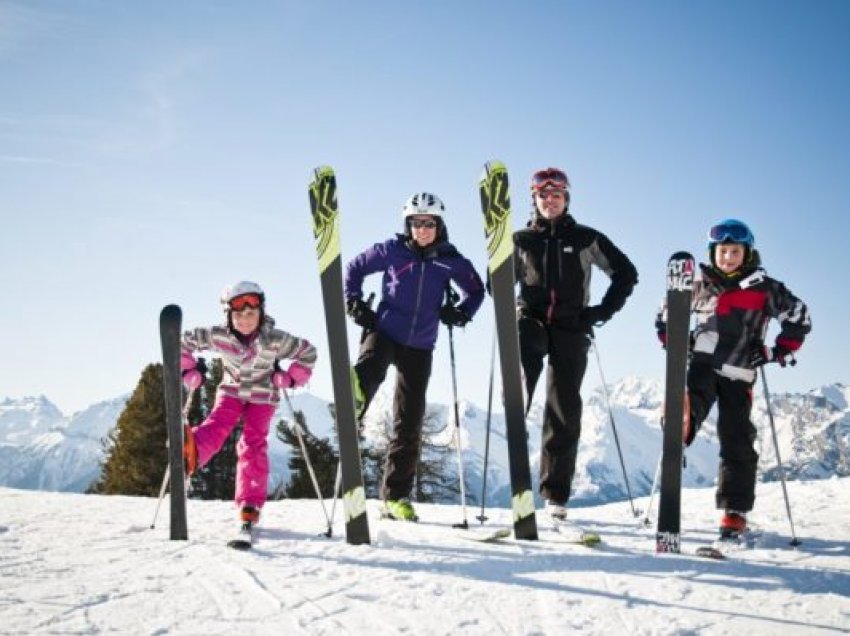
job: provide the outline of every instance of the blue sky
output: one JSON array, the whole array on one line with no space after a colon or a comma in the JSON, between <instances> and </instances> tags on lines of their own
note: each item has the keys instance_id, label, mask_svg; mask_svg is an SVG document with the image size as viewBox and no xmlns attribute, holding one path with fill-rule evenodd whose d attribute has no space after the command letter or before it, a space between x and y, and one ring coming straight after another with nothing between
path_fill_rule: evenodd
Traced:
<instances>
[{"instance_id":1,"label":"blue sky","mask_svg":"<svg viewBox=\"0 0 850 636\"><path fill-rule=\"evenodd\" d=\"M445 201L451 238L483 273L486 259L476 183L484 161L501 158L512 174L515 228L524 224L529 210L528 177L537 168L555 164L568 172L573 185L572 211L578 220L604 232L631 257L641 280L625 309L597 334L607 381L630 375L663 378L664 360L652 327L669 253L684 248L703 258L706 228L730 215L750 223L768 271L809 303L815 327L795 369L770 369L771 390L804 390L835 381L848 382L847 296L839 285L848 270L850 107L850 4L838 1L464 2L127 2L0 1L0 280L2 284L0 397L45 394L68 412L133 390L143 366L159 359L158 311L170 301L183 305L187 326L213 324L221 318L217 298L225 283L254 279L267 289L269 311L283 328L317 343L321 358L311 389L330 398L330 376L306 189L312 167L330 163L338 173L344 256L349 257L401 229L401 204L414 191L434 191ZM493 313L487 304L474 322L456 337L460 393L485 405ZM451 397L446 335L435 354L430 398L446 402ZM599 372L592 360L585 387L598 386ZM597 301L607 279L599 273L595 285Z\"/></svg>"}]
</instances>

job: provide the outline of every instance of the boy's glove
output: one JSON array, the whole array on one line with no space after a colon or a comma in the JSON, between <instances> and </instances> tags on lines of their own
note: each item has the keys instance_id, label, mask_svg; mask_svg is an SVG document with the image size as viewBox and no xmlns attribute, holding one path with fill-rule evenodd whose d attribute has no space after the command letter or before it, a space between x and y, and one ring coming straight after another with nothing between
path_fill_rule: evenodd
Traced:
<instances>
[{"instance_id":1,"label":"boy's glove","mask_svg":"<svg viewBox=\"0 0 850 636\"><path fill-rule=\"evenodd\" d=\"M366 329L374 329L377 325L378 320L376 314L367 303L360 299L356 299L347 301L347 313L354 321L358 325Z\"/></svg>"},{"instance_id":2,"label":"boy's glove","mask_svg":"<svg viewBox=\"0 0 850 636\"><path fill-rule=\"evenodd\" d=\"M285 372L278 369L272 376L272 381L275 387L280 389L297 388L304 386L309 380L312 374L312 370L297 362L293 362Z\"/></svg>"},{"instance_id":3,"label":"boy's glove","mask_svg":"<svg viewBox=\"0 0 850 636\"><path fill-rule=\"evenodd\" d=\"M462 310L452 305L445 305L441 307L439 314L441 322L447 326L452 327L463 327L470 321L470 317Z\"/></svg>"},{"instance_id":4,"label":"boy's glove","mask_svg":"<svg viewBox=\"0 0 850 636\"><path fill-rule=\"evenodd\" d=\"M776 362L783 367L787 365L786 357L792 352L784 346L778 344L771 348L766 347L762 344L757 344L751 349L750 362L752 368L756 368L772 362Z\"/></svg>"}]
</instances>

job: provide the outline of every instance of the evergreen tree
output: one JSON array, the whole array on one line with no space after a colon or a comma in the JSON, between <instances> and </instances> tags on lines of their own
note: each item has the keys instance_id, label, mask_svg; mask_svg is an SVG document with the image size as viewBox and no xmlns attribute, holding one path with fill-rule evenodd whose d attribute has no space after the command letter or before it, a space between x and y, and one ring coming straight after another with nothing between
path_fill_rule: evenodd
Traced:
<instances>
[{"instance_id":1,"label":"evergreen tree","mask_svg":"<svg viewBox=\"0 0 850 636\"><path fill-rule=\"evenodd\" d=\"M167 461L166 430L162 372L162 364L150 364L143 371L136 387L120 416L116 426L104 440L105 459L99 480L88 490L95 493L151 496L158 495Z\"/></svg>"},{"instance_id":2,"label":"evergreen tree","mask_svg":"<svg viewBox=\"0 0 850 636\"><path fill-rule=\"evenodd\" d=\"M206 500L232 500L235 495L236 467L237 459L236 446L242 430L241 419L216 455L192 476L190 496ZM188 415L189 423L194 426L203 422L214 407L218 388L223 376L223 363L218 357L211 362L207 379L195 394Z\"/></svg>"},{"instance_id":3,"label":"evergreen tree","mask_svg":"<svg viewBox=\"0 0 850 636\"><path fill-rule=\"evenodd\" d=\"M444 435L445 427L441 426L440 412L429 406L423 419L422 444L413 491L410 498L420 502L442 502L451 503L457 501L460 488L454 457L455 450L453 444L440 444L437 440ZM393 412L389 410L381 413L370 414L370 424L380 432L369 441L361 443L361 451L366 495L370 498L379 498L386 455L393 423Z\"/></svg>"},{"instance_id":4,"label":"evergreen tree","mask_svg":"<svg viewBox=\"0 0 850 636\"><path fill-rule=\"evenodd\" d=\"M312 465L323 497L332 497L338 461L338 456L328 438L318 438L310 431L303 413L300 409L294 413L295 422L291 424L285 420L280 420L277 426L276 432L279 439L292 448L288 464L291 474L290 482L284 491L285 496L291 498L316 498L315 489L300 445L295 427L300 426L305 447Z\"/></svg>"},{"instance_id":5,"label":"evergreen tree","mask_svg":"<svg viewBox=\"0 0 850 636\"><path fill-rule=\"evenodd\" d=\"M446 428L441 426L439 412L429 407L423 419L422 444L420 459L417 467L413 498L419 502L455 502L460 492L456 463L454 459L456 451L453 444L443 445L436 442Z\"/></svg>"}]
</instances>

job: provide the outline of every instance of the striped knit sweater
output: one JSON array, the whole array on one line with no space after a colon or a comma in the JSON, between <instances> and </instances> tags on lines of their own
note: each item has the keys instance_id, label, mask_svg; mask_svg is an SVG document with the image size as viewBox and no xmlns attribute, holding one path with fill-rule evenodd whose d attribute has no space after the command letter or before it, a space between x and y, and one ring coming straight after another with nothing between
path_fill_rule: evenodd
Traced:
<instances>
[{"instance_id":1,"label":"striped knit sweater","mask_svg":"<svg viewBox=\"0 0 850 636\"><path fill-rule=\"evenodd\" d=\"M276 360L292 359L308 368L313 368L317 356L315 347L306 340L294 336L282 330L274 328L274 320L266 314L260 329L245 345L224 325L197 328L184 333L182 341L182 352L193 355L197 352L210 351L222 357L224 372L219 388L222 393L252 403L275 403L279 401L279 393L272 383ZM284 370L287 365L281 365Z\"/></svg>"}]
</instances>

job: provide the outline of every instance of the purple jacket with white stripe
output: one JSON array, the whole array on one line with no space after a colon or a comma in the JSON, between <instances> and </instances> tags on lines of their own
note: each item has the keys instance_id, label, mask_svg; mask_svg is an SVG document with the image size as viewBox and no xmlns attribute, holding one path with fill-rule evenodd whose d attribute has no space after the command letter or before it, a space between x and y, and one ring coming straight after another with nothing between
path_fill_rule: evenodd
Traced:
<instances>
[{"instance_id":1,"label":"purple jacket with white stripe","mask_svg":"<svg viewBox=\"0 0 850 636\"><path fill-rule=\"evenodd\" d=\"M443 240L422 250L400 233L395 238L374 245L349 262L346 268L344 289L346 301L363 299L362 286L364 277L382 271L381 299L376 310L378 321L377 331L397 343L419 349L433 349L437 338L439 323L439 312L444 300L445 288L452 281L462 293L463 298L458 307L472 318L484 300L484 284L470 261L461 255L451 243Z\"/></svg>"}]
</instances>

